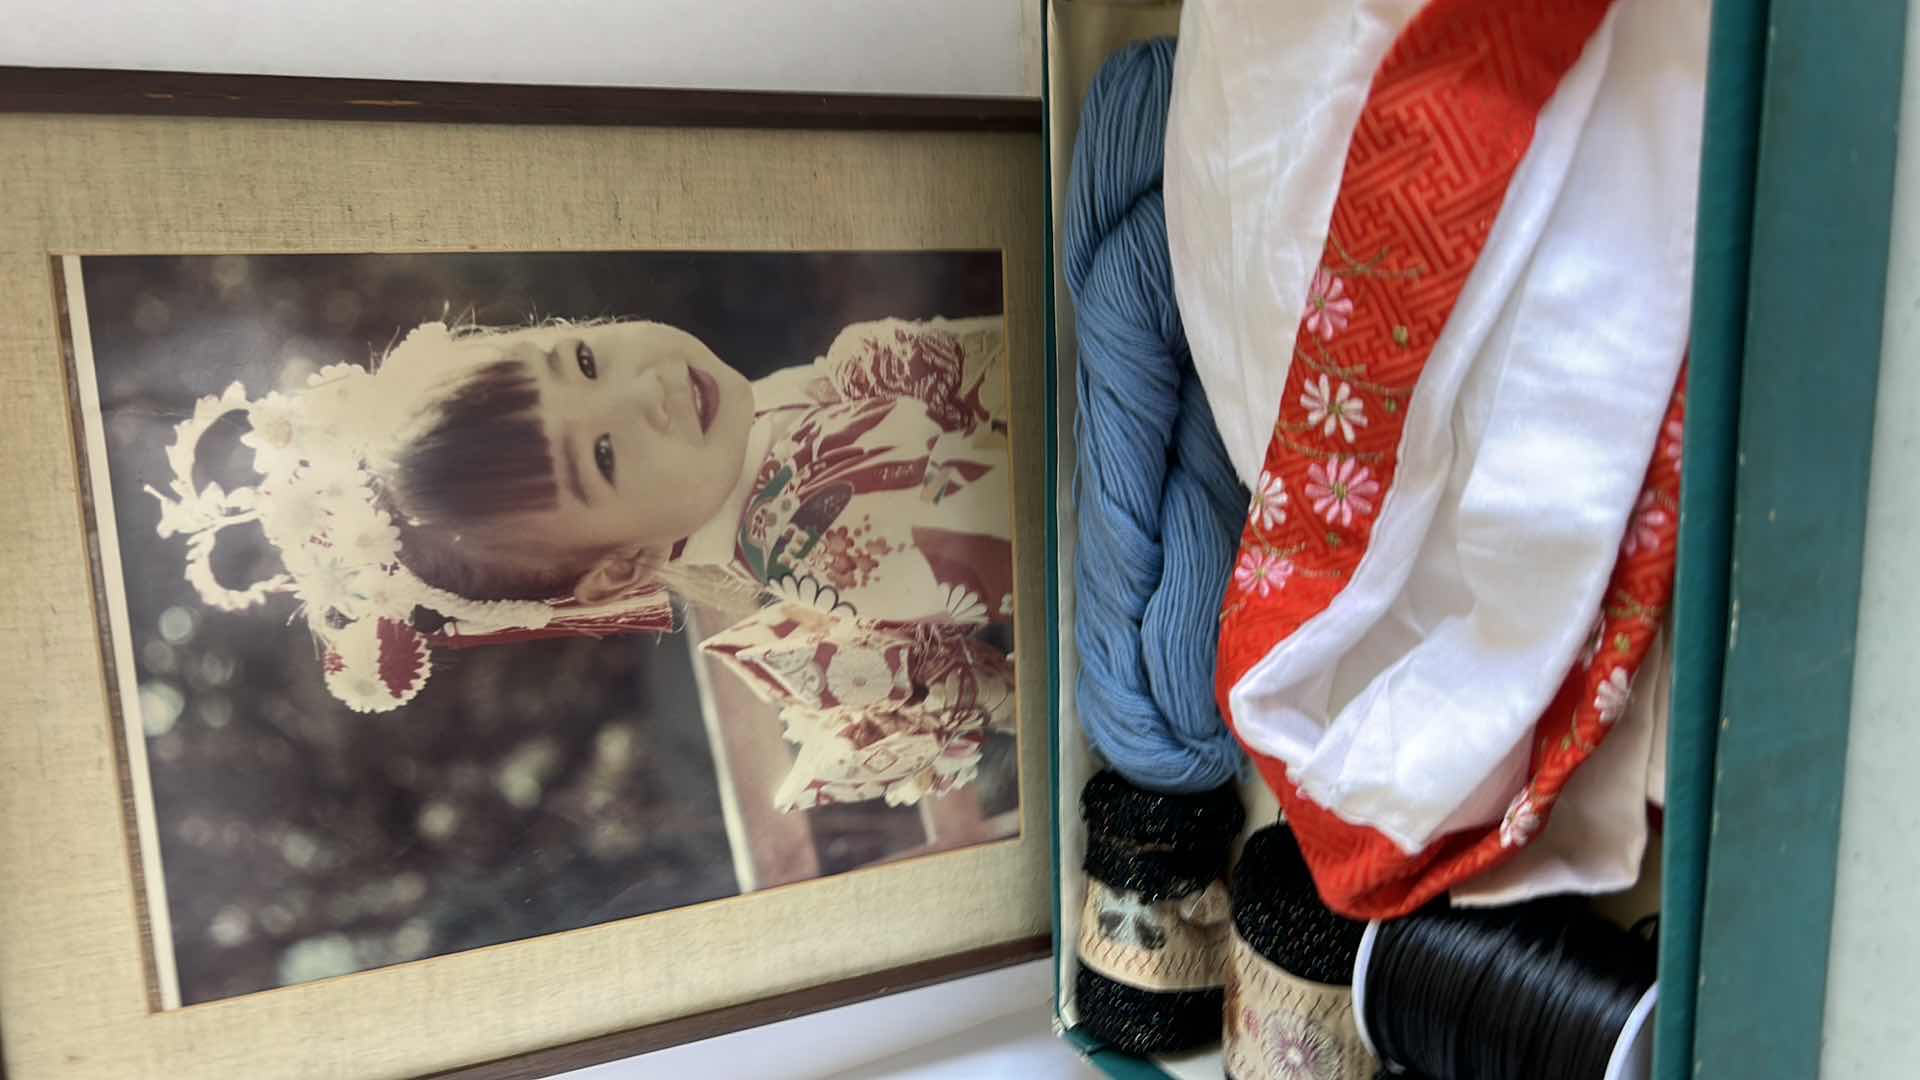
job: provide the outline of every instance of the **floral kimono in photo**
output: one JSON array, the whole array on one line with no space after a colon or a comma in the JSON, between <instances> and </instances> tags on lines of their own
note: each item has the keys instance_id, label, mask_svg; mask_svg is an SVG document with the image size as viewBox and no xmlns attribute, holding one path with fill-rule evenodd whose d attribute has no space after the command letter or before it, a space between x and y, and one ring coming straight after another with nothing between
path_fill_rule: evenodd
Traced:
<instances>
[{"instance_id":1,"label":"floral kimono in photo","mask_svg":"<svg viewBox=\"0 0 1920 1080\"><path fill-rule=\"evenodd\" d=\"M996 319L918 323L891 320L850 326L816 364L763 379L755 388L758 421L747 464L753 474L731 536L730 569L749 576L773 598L770 603L702 642L705 652L723 658L762 699L780 707L788 738L799 745L797 762L774 798L781 810L883 797L894 805L959 788L973 778L988 728L1011 726L1013 677L1007 650L982 632L1011 623L1013 558L1002 322ZM694 537L679 558L704 563L712 551L712 538Z\"/></svg>"},{"instance_id":2,"label":"floral kimono in photo","mask_svg":"<svg viewBox=\"0 0 1920 1080\"><path fill-rule=\"evenodd\" d=\"M779 707L799 759L774 799L784 809L884 797L896 805L947 792L973 779L988 727L1010 725L1012 682L1006 628L1011 622L1012 552L1002 323L998 317L960 322L873 322L843 330L823 358L759 380L742 474L719 513L677 546L670 560L681 569L749 585L765 605L704 642L761 698ZM558 637L658 636L674 629L673 599L665 582L645 580L607 599L482 600L456 595L418 578L402 557L399 529L382 500L374 466L437 386L454 333L439 322L410 331L379 366L333 365L311 376L301 392L250 397L241 383L199 401L166 452L173 476L164 490L147 488L161 503L160 537L186 539L186 577L213 609L238 613L287 595L315 643L327 691L355 713L383 714L405 707L429 681L435 653ZM195 482L201 438L231 415L245 416L258 484L231 488ZM216 540L227 528L256 524L283 556L283 572L240 587L227 587L211 569Z\"/></svg>"}]
</instances>

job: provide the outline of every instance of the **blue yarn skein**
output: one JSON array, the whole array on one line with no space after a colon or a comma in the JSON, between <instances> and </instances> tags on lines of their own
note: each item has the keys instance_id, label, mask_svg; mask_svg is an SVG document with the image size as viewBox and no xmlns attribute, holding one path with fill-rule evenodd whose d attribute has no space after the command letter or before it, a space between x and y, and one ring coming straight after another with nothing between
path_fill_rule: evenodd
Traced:
<instances>
[{"instance_id":1,"label":"blue yarn skein","mask_svg":"<svg viewBox=\"0 0 1920 1080\"><path fill-rule=\"evenodd\" d=\"M1122 775L1139 787L1171 793L1208 790L1234 777L1241 758L1214 702L1219 607L1231 572L1246 504L1193 365L1175 301L1161 183L1175 44L1163 39L1128 46L1104 63L1088 94L1075 147L1066 213L1066 278L1075 303L1079 338L1076 501L1078 527L1076 637L1081 668L1077 685L1079 715L1090 740Z\"/></svg>"}]
</instances>

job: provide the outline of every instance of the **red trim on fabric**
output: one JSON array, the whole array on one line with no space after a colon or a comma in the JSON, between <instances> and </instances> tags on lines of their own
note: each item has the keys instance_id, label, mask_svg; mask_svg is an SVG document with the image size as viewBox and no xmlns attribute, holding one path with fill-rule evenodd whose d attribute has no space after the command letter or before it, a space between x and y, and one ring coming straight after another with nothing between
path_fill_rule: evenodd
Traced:
<instances>
[{"instance_id":1,"label":"red trim on fabric","mask_svg":"<svg viewBox=\"0 0 1920 1080\"><path fill-rule=\"evenodd\" d=\"M1633 554L1621 556L1609 582L1599 636L1601 645L1590 665L1577 662L1536 727L1529 779L1522 792L1537 823L1527 833L1535 837L1544 829L1565 783L1610 734L1613 724L1602 721L1600 691L1619 671L1631 686L1671 598L1678 535L1677 504L1680 480L1678 464L1656 450L1641 497L1653 496L1651 507L1638 511L1628 534L1646 524ZM1394 918L1409 914L1466 880L1501 865L1524 848L1508 842L1501 823L1445 835L1411 857L1378 831L1344 822L1302 794L1287 780L1284 763L1248 749L1265 782L1276 792L1328 905L1352 918ZM1684 419L1684 398L1677 387L1666 419Z\"/></svg>"},{"instance_id":2,"label":"red trim on fabric","mask_svg":"<svg viewBox=\"0 0 1920 1080\"><path fill-rule=\"evenodd\" d=\"M1261 482L1279 513L1264 513L1259 491L1243 537L1235 582L1224 603L1216 695L1231 725L1229 691L1255 664L1340 595L1368 547L1375 519L1395 481L1403 426L1419 376L1487 239L1516 169L1532 143L1537 117L1608 12L1612 0L1433 0L1403 31L1378 71L1351 141L1320 270L1311 287ZM1497 827L1449 835L1409 858L1377 831L1345 823L1296 792L1281 762L1248 749L1262 775L1279 796L1326 902L1353 918L1407 914L1463 878L1497 864L1519 847L1502 847ZM1564 780L1606 732L1593 730L1590 689L1571 676L1540 726L1534 766L1542 820ZM1646 560L1624 560L1608 595L1658 610L1670 589L1673 537L1665 536L1665 582ZM1630 627L1621 657L1636 667L1658 618Z\"/></svg>"}]
</instances>

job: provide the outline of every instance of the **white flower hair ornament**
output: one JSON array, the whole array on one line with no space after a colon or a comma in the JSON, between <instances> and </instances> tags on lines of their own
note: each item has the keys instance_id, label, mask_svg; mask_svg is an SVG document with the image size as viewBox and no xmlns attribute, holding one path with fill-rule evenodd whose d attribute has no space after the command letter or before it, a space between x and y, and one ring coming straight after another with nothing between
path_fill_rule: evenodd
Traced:
<instances>
[{"instance_id":1,"label":"white flower hair ornament","mask_svg":"<svg viewBox=\"0 0 1920 1080\"><path fill-rule=\"evenodd\" d=\"M455 334L444 322L421 324L388 353L377 373L355 364L331 365L312 375L302 392L250 399L238 382L198 402L191 417L177 426L166 456L173 475L165 492L145 487L160 503L159 537L186 539L185 577L208 605L227 612L247 611L277 594L295 595L307 626L319 644L325 685L336 698L358 713L390 712L415 698L431 674L431 645L461 647L537 637L669 630L672 625L671 601L663 588L647 587L603 605L585 607L569 599L488 601L465 598L423 582L402 561L401 530L381 503L376 478L421 418L433 387L444 381ZM252 451L258 484L226 490L214 482L196 490L192 475L199 446L211 426L235 413L245 415L252 429L239 440ZM284 572L237 589L224 586L215 577L210 560L220 531L255 522L280 554ZM412 616L421 608L448 621L430 637L415 629Z\"/></svg>"}]
</instances>

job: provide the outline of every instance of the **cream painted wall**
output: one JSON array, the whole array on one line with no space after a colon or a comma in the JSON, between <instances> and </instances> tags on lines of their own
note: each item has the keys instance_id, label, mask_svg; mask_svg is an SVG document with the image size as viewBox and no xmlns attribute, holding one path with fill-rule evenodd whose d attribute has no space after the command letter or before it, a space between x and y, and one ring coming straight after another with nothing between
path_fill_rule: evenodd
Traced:
<instances>
[{"instance_id":1,"label":"cream painted wall","mask_svg":"<svg viewBox=\"0 0 1920 1080\"><path fill-rule=\"evenodd\" d=\"M742 88L746 89L1035 96L1039 94L1039 4L1028 0L405 0L0 0L0 64L131 68L463 81Z\"/></svg>"},{"instance_id":2,"label":"cream painted wall","mask_svg":"<svg viewBox=\"0 0 1920 1080\"><path fill-rule=\"evenodd\" d=\"M1894 212L1864 563L1821 1074L1829 1080L1908 1080L1920 1071L1920 919L1920 803L1913 798L1913 768L1920 755L1920 668L1912 658L1920 639L1920 431L1920 17L1909 20Z\"/></svg>"}]
</instances>

